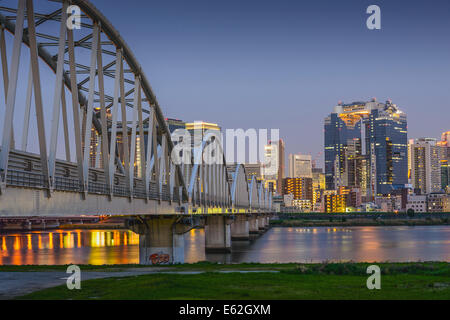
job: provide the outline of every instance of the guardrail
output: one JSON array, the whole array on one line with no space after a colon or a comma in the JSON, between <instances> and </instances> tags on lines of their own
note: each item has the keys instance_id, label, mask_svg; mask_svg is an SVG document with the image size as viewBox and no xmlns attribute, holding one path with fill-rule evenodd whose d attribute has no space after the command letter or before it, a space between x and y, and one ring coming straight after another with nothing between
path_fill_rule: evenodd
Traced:
<instances>
[{"instance_id":1,"label":"guardrail","mask_svg":"<svg viewBox=\"0 0 450 320\"><path fill-rule=\"evenodd\" d=\"M6 183L8 185L24 187L37 188L47 188L48 183L42 174L31 172L12 170L8 170L7 175Z\"/></svg>"},{"instance_id":2,"label":"guardrail","mask_svg":"<svg viewBox=\"0 0 450 320\"><path fill-rule=\"evenodd\" d=\"M46 180L44 175L38 173L25 171L14 170L10 169L7 173L7 186L29 188L44 189L48 188L48 183ZM55 178L54 190L60 191L77 192L83 192L83 187L77 179L59 176ZM156 182L150 182L149 189L148 198L154 200L160 199L164 201L170 201L170 191L167 185L162 184L162 192L158 193L158 188ZM88 194L110 195L110 188L104 183L90 181L88 184ZM119 197L130 197L130 192L127 187L115 185L113 188L113 195ZM147 198L146 192L143 185L133 189L133 197L143 199ZM179 190L174 187L173 194L173 200L178 202L179 196Z\"/></svg>"}]
</instances>

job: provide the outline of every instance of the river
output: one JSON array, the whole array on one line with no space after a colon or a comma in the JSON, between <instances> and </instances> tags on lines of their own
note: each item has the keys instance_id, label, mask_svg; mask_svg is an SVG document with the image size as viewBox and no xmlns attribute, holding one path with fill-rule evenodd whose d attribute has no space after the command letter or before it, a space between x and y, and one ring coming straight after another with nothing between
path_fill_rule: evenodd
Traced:
<instances>
[{"instance_id":1,"label":"river","mask_svg":"<svg viewBox=\"0 0 450 320\"><path fill-rule=\"evenodd\" d=\"M233 242L232 254L204 254L204 229L192 230L185 235L185 263L204 261L228 263L255 262L266 263L280 263L295 262L302 263L332 261L378 262L385 261L450 261L450 226L398 226L393 227L307 227L273 228L254 241L246 242ZM0 265L42 265L87 264L99 265L106 264L135 264L139 262L139 236L130 231L118 230L57 230L53 231L36 231L32 232L0 234Z\"/></svg>"}]
</instances>

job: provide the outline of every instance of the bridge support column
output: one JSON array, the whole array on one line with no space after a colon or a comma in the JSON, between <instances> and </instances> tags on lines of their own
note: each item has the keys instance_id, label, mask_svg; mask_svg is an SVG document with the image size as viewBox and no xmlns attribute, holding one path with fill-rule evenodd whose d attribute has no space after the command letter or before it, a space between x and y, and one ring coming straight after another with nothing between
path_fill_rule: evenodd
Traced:
<instances>
[{"instance_id":1,"label":"bridge support column","mask_svg":"<svg viewBox=\"0 0 450 320\"><path fill-rule=\"evenodd\" d=\"M230 228L231 221L228 217L216 215L212 215L206 217L205 232L205 251L208 253L231 252L231 226Z\"/></svg>"},{"instance_id":2,"label":"bridge support column","mask_svg":"<svg viewBox=\"0 0 450 320\"><path fill-rule=\"evenodd\" d=\"M234 240L240 240L242 241L249 240L250 235L249 234L249 222L246 216L244 215L237 215L234 221L231 225L231 239Z\"/></svg>"},{"instance_id":3,"label":"bridge support column","mask_svg":"<svg viewBox=\"0 0 450 320\"><path fill-rule=\"evenodd\" d=\"M23 224L25 230L32 230L32 222L28 220Z\"/></svg>"},{"instance_id":4,"label":"bridge support column","mask_svg":"<svg viewBox=\"0 0 450 320\"><path fill-rule=\"evenodd\" d=\"M133 220L127 224L131 230L139 235L139 263L143 265L158 265L184 263L184 233L187 231L183 225L177 224L177 217L153 217L151 218L145 218L145 220Z\"/></svg>"},{"instance_id":5,"label":"bridge support column","mask_svg":"<svg viewBox=\"0 0 450 320\"><path fill-rule=\"evenodd\" d=\"M256 215L252 215L249 219L248 221L249 223L249 231L250 235L258 235L260 234L259 227L259 221L257 216Z\"/></svg>"},{"instance_id":6,"label":"bridge support column","mask_svg":"<svg viewBox=\"0 0 450 320\"><path fill-rule=\"evenodd\" d=\"M266 217L264 216L259 216L258 219L258 227L261 232L265 232L267 230Z\"/></svg>"}]
</instances>

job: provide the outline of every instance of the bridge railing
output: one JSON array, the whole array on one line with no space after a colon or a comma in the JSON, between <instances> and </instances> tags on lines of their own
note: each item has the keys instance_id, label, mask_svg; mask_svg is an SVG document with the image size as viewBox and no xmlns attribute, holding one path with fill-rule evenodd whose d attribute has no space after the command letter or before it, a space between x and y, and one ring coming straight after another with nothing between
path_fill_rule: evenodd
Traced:
<instances>
[{"instance_id":1,"label":"bridge railing","mask_svg":"<svg viewBox=\"0 0 450 320\"><path fill-rule=\"evenodd\" d=\"M82 189L80 185L79 180L65 177L55 177L55 189L62 191L69 191L78 192Z\"/></svg>"},{"instance_id":2,"label":"bridge railing","mask_svg":"<svg viewBox=\"0 0 450 320\"><path fill-rule=\"evenodd\" d=\"M20 187L41 188L46 188L48 183L43 175L38 173L14 170L9 169L7 173L7 185Z\"/></svg>"},{"instance_id":3,"label":"bridge railing","mask_svg":"<svg viewBox=\"0 0 450 320\"><path fill-rule=\"evenodd\" d=\"M18 187L44 189L48 188L47 182L44 175L36 172L32 172L10 169L7 173L7 186ZM133 197L143 199L148 198L152 200L158 200L169 201L171 197L169 187L165 184L162 185L162 192L158 192L158 184L154 182L149 182L149 192L147 196L143 182L136 179L135 186L136 186L133 190ZM72 192L84 192L83 188L78 179L59 176L55 178L54 190ZM88 188L87 192L91 194L106 195L110 194L109 186L101 182L90 181L88 184ZM115 185L113 188L113 195L119 197L130 197L130 192L127 187L120 185ZM178 201L179 197L179 189L174 186L172 200Z\"/></svg>"},{"instance_id":4,"label":"bridge railing","mask_svg":"<svg viewBox=\"0 0 450 320\"><path fill-rule=\"evenodd\" d=\"M105 185L107 184L96 182L90 182L88 185L88 193L99 194L104 195L109 194L109 188ZM83 191L81 186L80 191Z\"/></svg>"}]
</instances>

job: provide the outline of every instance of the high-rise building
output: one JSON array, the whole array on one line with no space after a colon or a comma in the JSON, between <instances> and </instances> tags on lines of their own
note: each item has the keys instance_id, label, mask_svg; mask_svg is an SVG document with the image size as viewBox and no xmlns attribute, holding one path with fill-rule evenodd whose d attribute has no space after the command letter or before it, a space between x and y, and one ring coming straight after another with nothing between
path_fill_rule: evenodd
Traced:
<instances>
[{"instance_id":1,"label":"high-rise building","mask_svg":"<svg viewBox=\"0 0 450 320\"><path fill-rule=\"evenodd\" d=\"M100 140L100 136L93 125L91 128L91 133L89 151L89 167L94 168L102 168L103 164L101 160L102 154L101 156ZM84 111L82 114L83 119L81 131L82 137L81 141L82 145L82 149L84 150L85 144L86 119L86 114Z\"/></svg>"},{"instance_id":2,"label":"high-rise building","mask_svg":"<svg viewBox=\"0 0 450 320\"><path fill-rule=\"evenodd\" d=\"M448 131L443 133L442 132L441 138L441 142L447 146L450 147L450 131Z\"/></svg>"},{"instance_id":3,"label":"high-rise building","mask_svg":"<svg viewBox=\"0 0 450 320\"><path fill-rule=\"evenodd\" d=\"M321 201L322 194L325 189L325 175L323 172L322 168L313 168L312 171L312 185L313 191L312 189L313 195L313 205Z\"/></svg>"},{"instance_id":4,"label":"high-rise building","mask_svg":"<svg viewBox=\"0 0 450 320\"><path fill-rule=\"evenodd\" d=\"M313 197L312 190L312 178L284 178L283 181L283 190L282 194L294 194L294 200L309 200L312 202Z\"/></svg>"},{"instance_id":5,"label":"high-rise building","mask_svg":"<svg viewBox=\"0 0 450 320\"><path fill-rule=\"evenodd\" d=\"M278 167L279 167L278 144L274 144L270 143L270 144L266 145L264 149L264 163L262 169L263 178L265 182L265 186L269 191L273 192L277 191Z\"/></svg>"},{"instance_id":6,"label":"high-rise building","mask_svg":"<svg viewBox=\"0 0 450 320\"><path fill-rule=\"evenodd\" d=\"M346 208L357 208L362 204L362 200L360 191L358 188L340 187L338 189L338 195L344 195L345 197L346 204Z\"/></svg>"},{"instance_id":7,"label":"high-rise building","mask_svg":"<svg viewBox=\"0 0 450 320\"><path fill-rule=\"evenodd\" d=\"M323 199L323 209L325 213L345 213L346 211L346 195L341 194L337 194L335 190L331 191L329 190L324 192Z\"/></svg>"},{"instance_id":8,"label":"high-rise building","mask_svg":"<svg viewBox=\"0 0 450 320\"><path fill-rule=\"evenodd\" d=\"M220 134L221 132L221 126L220 128L218 124L213 123L209 123L201 121L196 121L192 123L186 123L185 126L186 130L187 130L191 133L192 145L196 146L200 145L208 132L209 131L214 132Z\"/></svg>"},{"instance_id":9,"label":"high-rise building","mask_svg":"<svg viewBox=\"0 0 450 320\"><path fill-rule=\"evenodd\" d=\"M289 173L288 178L307 177L312 178L312 159L311 155L293 154L289 154Z\"/></svg>"},{"instance_id":10,"label":"high-rise building","mask_svg":"<svg viewBox=\"0 0 450 320\"><path fill-rule=\"evenodd\" d=\"M450 188L450 166L448 162L446 163L442 163L441 166L441 189L445 190L449 190Z\"/></svg>"},{"instance_id":11,"label":"high-rise building","mask_svg":"<svg viewBox=\"0 0 450 320\"><path fill-rule=\"evenodd\" d=\"M277 141L269 141L269 144L265 146L265 160L262 169L263 178L266 184L266 188L271 189L279 194L282 194L282 182L285 177L285 146L284 141L281 139Z\"/></svg>"},{"instance_id":12,"label":"high-rise building","mask_svg":"<svg viewBox=\"0 0 450 320\"><path fill-rule=\"evenodd\" d=\"M335 186L338 188L344 186L350 188L358 188L366 200L371 198L370 177L370 168L369 166L370 162L367 156L362 154L362 144L360 138L355 138L347 140L347 145L343 149L343 159L344 157L343 168L341 171L340 185Z\"/></svg>"},{"instance_id":13,"label":"high-rise building","mask_svg":"<svg viewBox=\"0 0 450 320\"><path fill-rule=\"evenodd\" d=\"M304 178L287 178L283 179L282 187L282 191L283 195L289 194L294 196L292 202L293 206L300 208L303 211L311 211L313 204L313 195L312 178L302 177Z\"/></svg>"},{"instance_id":14,"label":"high-rise building","mask_svg":"<svg viewBox=\"0 0 450 320\"><path fill-rule=\"evenodd\" d=\"M175 130L180 129L186 129L186 123L183 121L178 119L166 118L166 123L170 133L172 134Z\"/></svg>"},{"instance_id":15,"label":"high-rise building","mask_svg":"<svg viewBox=\"0 0 450 320\"><path fill-rule=\"evenodd\" d=\"M414 189L420 189L422 194L428 194L434 192L439 192L441 189L441 172L440 151L440 147L436 145L436 139L432 138L422 138L418 139L412 139L409 141L408 150L409 159L408 163L409 177Z\"/></svg>"},{"instance_id":16,"label":"high-rise building","mask_svg":"<svg viewBox=\"0 0 450 320\"><path fill-rule=\"evenodd\" d=\"M277 192L281 194L282 192L282 182L285 177L285 144L284 142L281 138L278 142L279 148L279 159L278 178L277 182L279 187L277 188Z\"/></svg>"},{"instance_id":17,"label":"high-rise building","mask_svg":"<svg viewBox=\"0 0 450 320\"><path fill-rule=\"evenodd\" d=\"M440 149L441 177L441 188L444 190L450 190L450 131L442 133L441 140L437 142L437 145Z\"/></svg>"},{"instance_id":18,"label":"high-rise building","mask_svg":"<svg viewBox=\"0 0 450 320\"><path fill-rule=\"evenodd\" d=\"M133 122L128 120L126 125L124 125L124 122L118 121L117 124L116 138L117 146L117 152L123 166L125 162L125 155L124 134L125 130L127 132L128 142L128 154L129 156L131 151L132 135L132 128ZM141 158L141 150L139 126L136 129L136 142L134 158L134 163L129 165L134 165L134 173L137 178L142 178L142 164L144 159ZM147 148L148 138L149 124L148 119L143 123L144 147L143 153L145 158L147 155ZM111 128L109 128L109 134L111 134Z\"/></svg>"},{"instance_id":19,"label":"high-rise building","mask_svg":"<svg viewBox=\"0 0 450 320\"><path fill-rule=\"evenodd\" d=\"M345 152L349 150L349 142L359 141L361 150L360 171L367 170L366 175L369 188L368 193L372 196L389 193L398 186L404 185L408 183L407 170L407 121L406 114L390 101L380 103L373 99L369 102L356 102L349 104L339 104L325 120L325 164L326 186L329 191L344 185L344 173L351 171L348 165L346 171L346 159Z\"/></svg>"}]
</instances>

